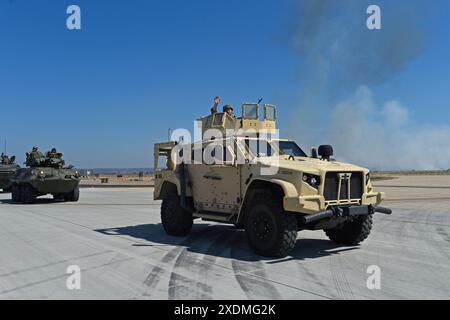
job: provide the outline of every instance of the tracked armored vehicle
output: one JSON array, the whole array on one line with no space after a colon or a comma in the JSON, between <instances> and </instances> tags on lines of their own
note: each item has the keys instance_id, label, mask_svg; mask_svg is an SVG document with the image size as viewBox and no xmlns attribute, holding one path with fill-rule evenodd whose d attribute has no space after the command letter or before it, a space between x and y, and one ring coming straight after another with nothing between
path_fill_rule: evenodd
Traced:
<instances>
[{"instance_id":1,"label":"tracked armored vehicle","mask_svg":"<svg viewBox=\"0 0 450 320\"><path fill-rule=\"evenodd\" d=\"M12 202L30 204L35 202L37 197L49 194L52 194L55 200L68 201L75 202L79 200L79 186L80 176L78 172L73 170L73 166L69 166L65 167L62 158L62 153L57 153L54 149L50 151L44 156L36 149L31 153L27 153L27 160L26 162L27 168L19 168L11 178L11 182Z\"/></svg>"},{"instance_id":2,"label":"tracked armored vehicle","mask_svg":"<svg viewBox=\"0 0 450 320\"><path fill-rule=\"evenodd\" d=\"M357 245L368 237L373 223L372 216L377 212L391 215L391 210L379 206L386 194L374 191L368 169L332 159L333 147L326 145L311 149L311 154L307 155L293 140L278 138L276 127L276 106L264 104L264 115L260 116L260 105L256 103L243 103L241 117L236 118L227 113L215 112L198 120L203 133L201 142L187 143L186 139L154 144L155 180L154 200L162 200L161 213L162 224L167 234L175 236L185 236L190 232L194 219L232 224L245 229L250 244L257 253L264 256L279 257L288 255L294 248L299 230L324 230L330 240L343 245ZM165 164L160 161L165 158Z\"/></svg>"}]
</instances>

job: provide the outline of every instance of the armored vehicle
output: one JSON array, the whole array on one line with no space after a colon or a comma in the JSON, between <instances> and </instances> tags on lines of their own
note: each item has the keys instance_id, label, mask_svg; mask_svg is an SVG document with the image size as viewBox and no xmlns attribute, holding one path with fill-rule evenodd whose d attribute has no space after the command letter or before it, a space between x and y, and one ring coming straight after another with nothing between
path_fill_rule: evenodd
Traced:
<instances>
[{"instance_id":1,"label":"armored vehicle","mask_svg":"<svg viewBox=\"0 0 450 320\"><path fill-rule=\"evenodd\" d=\"M15 155L10 158L6 155L2 153L0 161L0 188L4 192L9 192L10 190L10 179L20 167L19 165L15 164Z\"/></svg>"},{"instance_id":2,"label":"armored vehicle","mask_svg":"<svg viewBox=\"0 0 450 320\"><path fill-rule=\"evenodd\" d=\"M330 145L323 145L307 154L292 140L278 138L276 126L276 106L265 104L263 108L264 113L260 117L260 105L256 103L243 103L241 117L236 118L228 113L215 112L197 120L203 132L201 141L190 143L183 139L154 144L155 180L154 199L162 200L161 213L162 224L167 234L175 236L185 236L190 232L194 219L232 224L245 229L250 244L257 253L264 256L278 257L287 256L295 246L298 230L324 230L330 240L342 245L357 245L369 236L372 226L372 215L377 212L391 214L391 210L379 206L386 194L374 191L368 169L351 164L337 161L332 158L333 150Z\"/></svg>"},{"instance_id":3,"label":"armored vehicle","mask_svg":"<svg viewBox=\"0 0 450 320\"><path fill-rule=\"evenodd\" d=\"M79 186L80 176L78 172L73 170L73 166L65 166L65 163L62 159L62 154L53 149L44 155L34 146L32 153L26 153L26 162L27 168L20 168L11 178L11 183L12 201L29 204L34 203L37 197L48 194L52 194L55 200L71 201L76 202L79 198Z\"/></svg>"}]
</instances>

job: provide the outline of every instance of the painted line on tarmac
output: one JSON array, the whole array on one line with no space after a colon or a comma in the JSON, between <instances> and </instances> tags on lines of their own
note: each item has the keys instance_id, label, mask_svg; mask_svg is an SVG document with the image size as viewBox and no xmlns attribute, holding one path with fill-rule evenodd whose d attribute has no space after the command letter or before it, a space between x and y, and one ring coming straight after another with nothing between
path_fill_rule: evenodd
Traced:
<instances>
[{"instance_id":1,"label":"painted line on tarmac","mask_svg":"<svg viewBox=\"0 0 450 320\"><path fill-rule=\"evenodd\" d=\"M412 201L426 201L445 200L450 200L450 196L448 197L437 197L419 198L398 198L388 199L384 199L383 202L393 202Z\"/></svg>"},{"instance_id":2,"label":"painted line on tarmac","mask_svg":"<svg viewBox=\"0 0 450 320\"><path fill-rule=\"evenodd\" d=\"M380 185L374 184L374 187L393 188L414 188L437 189L450 189L450 186L420 186L402 185Z\"/></svg>"}]
</instances>

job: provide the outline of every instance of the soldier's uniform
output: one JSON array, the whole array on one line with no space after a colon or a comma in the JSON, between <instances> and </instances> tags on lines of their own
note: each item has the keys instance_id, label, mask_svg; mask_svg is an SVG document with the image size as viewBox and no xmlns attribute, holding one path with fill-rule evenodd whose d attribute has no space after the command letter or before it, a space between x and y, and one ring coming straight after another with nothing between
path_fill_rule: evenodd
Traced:
<instances>
[{"instance_id":1,"label":"soldier's uniform","mask_svg":"<svg viewBox=\"0 0 450 320\"><path fill-rule=\"evenodd\" d=\"M233 107L230 105L228 104L223 107L223 112L228 114L230 117L234 118L233 111Z\"/></svg>"},{"instance_id":2,"label":"soldier's uniform","mask_svg":"<svg viewBox=\"0 0 450 320\"><path fill-rule=\"evenodd\" d=\"M27 159L26 164L29 166L38 166L45 162L45 158L43 154L38 149L38 147L33 147L31 152L29 153L27 153Z\"/></svg>"},{"instance_id":3,"label":"soldier's uniform","mask_svg":"<svg viewBox=\"0 0 450 320\"><path fill-rule=\"evenodd\" d=\"M54 167L63 167L65 163L63 159L62 161L62 153L57 152L56 148L52 148L52 150L47 152L46 155L46 162L48 162L48 164Z\"/></svg>"},{"instance_id":4,"label":"soldier's uniform","mask_svg":"<svg viewBox=\"0 0 450 320\"><path fill-rule=\"evenodd\" d=\"M6 165L10 164L10 161L8 156L3 153L1 155L1 164Z\"/></svg>"}]
</instances>

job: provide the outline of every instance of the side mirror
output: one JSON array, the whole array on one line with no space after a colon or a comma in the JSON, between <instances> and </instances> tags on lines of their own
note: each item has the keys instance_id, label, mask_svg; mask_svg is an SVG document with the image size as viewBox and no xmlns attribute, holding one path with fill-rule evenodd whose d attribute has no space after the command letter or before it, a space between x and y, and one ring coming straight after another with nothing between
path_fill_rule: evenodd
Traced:
<instances>
[{"instance_id":1,"label":"side mirror","mask_svg":"<svg viewBox=\"0 0 450 320\"><path fill-rule=\"evenodd\" d=\"M13 156L10 158L10 163L13 164L15 162L16 158L17 157Z\"/></svg>"},{"instance_id":2,"label":"side mirror","mask_svg":"<svg viewBox=\"0 0 450 320\"><path fill-rule=\"evenodd\" d=\"M311 158L316 158L316 159L318 158L317 149L315 148L311 148Z\"/></svg>"},{"instance_id":3,"label":"side mirror","mask_svg":"<svg viewBox=\"0 0 450 320\"><path fill-rule=\"evenodd\" d=\"M331 156L333 156L333 149L331 145L320 145L318 149L318 154L321 156L322 160L326 160L329 161Z\"/></svg>"}]
</instances>

